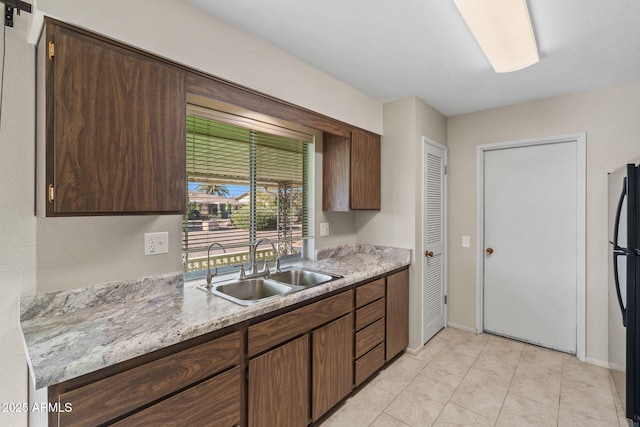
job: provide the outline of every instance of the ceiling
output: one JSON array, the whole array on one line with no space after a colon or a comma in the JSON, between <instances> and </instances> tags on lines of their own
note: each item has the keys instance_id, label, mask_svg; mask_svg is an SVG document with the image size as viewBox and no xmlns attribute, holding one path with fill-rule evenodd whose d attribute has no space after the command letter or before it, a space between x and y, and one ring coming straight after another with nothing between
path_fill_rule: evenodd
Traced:
<instances>
[{"instance_id":1,"label":"ceiling","mask_svg":"<svg viewBox=\"0 0 640 427\"><path fill-rule=\"evenodd\" d=\"M451 0L331 0L315 1L293 0L187 0L192 4L274 45L358 89L383 103L416 95L443 113L449 116L636 80L640 80L640 0L529 0L528 5L537 42L540 60L537 64L516 72L500 74L494 72Z\"/></svg>"}]
</instances>

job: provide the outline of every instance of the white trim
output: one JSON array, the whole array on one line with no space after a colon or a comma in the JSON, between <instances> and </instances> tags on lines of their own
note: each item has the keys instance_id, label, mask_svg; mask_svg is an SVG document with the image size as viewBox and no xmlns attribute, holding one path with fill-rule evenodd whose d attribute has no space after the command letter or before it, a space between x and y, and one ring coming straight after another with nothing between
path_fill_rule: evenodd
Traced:
<instances>
[{"instance_id":1,"label":"white trim","mask_svg":"<svg viewBox=\"0 0 640 427\"><path fill-rule=\"evenodd\" d=\"M583 360L587 363L597 366L605 368L610 369L610 367L608 363L606 362L591 358L586 358Z\"/></svg>"},{"instance_id":2,"label":"white trim","mask_svg":"<svg viewBox=\"0 0 640 427\"><path fill-rule=\"evenodd\" d=\"M32 20L28 29L27 38L27 42L33 45L37 45L42 31L44 27L44 15L42 11L38 10L34 2L32 2L33 6L32 15ZM55 16L47 15L60 20L62 19L56 18Z\"/></svg>"},{"instance_id":3,"label":"white trim","mask_svg":"<svg viewBox=\"0 0 640 427\"><path fill-rule=\"evenodd\" d=\"M585 361L586 355L586 132L493 143L478 145L476 149L476 228L477 235L476 254L476 332L483 332L483 287L484 265L484 155L486 151L510 148L571 142L576 143L576 163L577 207L576 216L577 236L576 243L577 263L576 280L577 284L576 307L577 322L576 337L576 355L579 360Z\"/></svg>"},{"instance_id":4,"label":"white trim","mask_svg":"<svg viewBox=\"0 0 640 427\"><path fill-rule=\"evenodd\" d=\"M479 332L474 329L474 328L462 325L452 323L448 323L447 326L452 328L461 330L466 332L477 333Z\"/></svg>"},{"instance_id":5,"label":"white trim","mask_svg":"<svg viewBox=\"0 0 640 427\"><path fill-rule=\"evenodd\" d=\"M413 356L414 356L421 352L425 346L426 345L422 344L415 349L408 347L405 350L405 352Z\"/></svg>"},{"instance_id":6,"label":"white trim","mask_svg":"<svg viewBox=\"0 0 640 427\"><path fill-rule=\"evenodd\" d=\"M484 229L484 150L482 145L476 146L476 328L475 332L479 333L483 332L483 287L484 265Z\"/></svg>"},{"instance_id":7,"label":"white trim","mask_svg":"<svg viewBox=\"0 0 640 427\"><path fill-rule=\"evenodd\" d=\"M447 296L448 284L448 246L447 241L448 237L447 216L448 195L447 182L447 177L448 173L443 173L443 188L444 194L443 219L443 246L444 244L443 257L444 262L443 269L444 273L443 278L443 294ZM425 191L424 183L425 181L425 170L426 166L424 161L425 155L425 144L431 145L443 151L443 161L446 171L448 166L448 147L425 136L422 136L421 153L421 195L424 199ZM421 302L420 319L420 339L423 346L425 341L424 332L424 304L423 306L424 298L423 294L424 290L424 279L423 275L424 269L423 264L425 259L422 259L420 272L416 274L420 277L420 298ZM422 232L420 238L420 251L415 255L421 257L425 253L424 240L424 227L425 223L424 200L421 199L420 213L421 227ZM444 327L448 326L447 317L447 304L444 304Z\"/></svg>"},{"instance_id":8,"label":"white trim","mask_svg":"<svg viewBox=\"0 0 640 427\"><path fill-rule=\"evenodd\" d=\"M577 236L576 241L577 260L576 265L577 299L576 303L577 313L577 358L582 361L586 361L586 132L575 134L576 138L576 182L578 194L576 200L577 204L576 221Z\"/></svg>"}]
</instances>

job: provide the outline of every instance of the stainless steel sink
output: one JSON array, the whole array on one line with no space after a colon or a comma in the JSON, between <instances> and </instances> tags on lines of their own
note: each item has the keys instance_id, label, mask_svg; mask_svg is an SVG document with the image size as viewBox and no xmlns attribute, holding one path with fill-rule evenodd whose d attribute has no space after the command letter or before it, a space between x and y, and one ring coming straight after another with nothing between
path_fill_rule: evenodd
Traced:
<instances>
[{"instance_id":1,"label":"stainless steel sink","mask_svg":"<svg viewBox=\"0 0 640 427\"><path fill-rule=\"evenodd\" d=\"M342 277L343 276L334 275L305 269L291 268L283 271L271 274L267 277L261 277L245 279L233 279L215 284L210 288L203 286L197 286L197 288L209 293L216 295L238 304L243 305L249 305L282 295L306 289L310 287L323 284Z\"/></svg>"},{"instance_id":2,"label":"stainless steel sink","mask_svg":"<svg viewBox=\"0 0 640 427\"><path fill-rule=\"evenodd\" d=\"M241 305L248 305L263 301L270 298L285 294L291 291L292 287L279 282L263 278L256 278L252 279L235 280L218 284L209 289L203 286L197 287L202 290L216 295Z\"/></svg>"},{"instance_id":3,"label":"stainless steel sink","mask_svg":"<svg viewBox=\"0 0 640 427\"><path fill-rule=\"evenodd\" d=\"M269 279L292 286L294 289L306 288L326 283L341 277L329 274L302 269L291 269L275 273L269 275Z\"/></svg>"}]
</instances>

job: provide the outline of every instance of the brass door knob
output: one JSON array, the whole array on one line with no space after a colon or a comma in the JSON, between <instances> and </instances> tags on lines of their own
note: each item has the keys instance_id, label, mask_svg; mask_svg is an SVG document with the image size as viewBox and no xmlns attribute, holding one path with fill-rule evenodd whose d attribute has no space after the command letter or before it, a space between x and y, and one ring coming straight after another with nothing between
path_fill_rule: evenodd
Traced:
<instances>
[{"instance_id":1,"label":"brass door knob","mask_svg":"<svg viewBox=\"0 0 640 427\"><path fill-rule=\"evenodd\" d=\"M433 257L434 254L433 251L426 251L425 254L426 257Z\"/></svg>"},{"instance_id":2,"label":"brass door knob","mask_svg":"<svg viewBox=\"0 0 640 427\"><path fill-rule=\"evenodd\" d=\"M489 246L486 250L486 254L489 255L490 255L495 251L490 247Z\"/></svg>"}]
</instances>

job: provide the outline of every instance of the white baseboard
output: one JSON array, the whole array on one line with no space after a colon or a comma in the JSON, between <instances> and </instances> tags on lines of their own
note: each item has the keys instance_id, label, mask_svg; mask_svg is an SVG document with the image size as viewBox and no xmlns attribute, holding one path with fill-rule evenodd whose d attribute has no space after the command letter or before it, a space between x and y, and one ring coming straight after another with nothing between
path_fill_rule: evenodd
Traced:
<instances>
[{"instance_id":1,"label":"white baseboard","mask_svg":"<svg viewBox=\"0 0 640 427\"><path fill-rule=\"evenodd\" d=\"M414 356L418 354L424 347L424 343L417 348L415 349L407 347L405 350L405 352L409 354Z\"/></svg>"},{"instance_id":2,"label":"white baseboard","mask_svg":"<svg viewBox=\"0 0 640 427\"><path fill-rule=\"evenodd\" d=\"M471 328L467 326L457 324L449 322L447 322L447 327L450 327L462 330L468 332L474 333L478 333L478 332L475 328Z\"/></svg>"},{"instance_id":3,"label":"white baseboard","mask_svg":"<svg viewBox=\"0 0 640 427\"><path fill-rule=\"evenodd\" d=\"M610 369L609 363L600 360L586 357L584 361L593 365L605 368ZM475 329L470 327L449 322L447 322L447 327L450 327L473 333L480 333ZM419 348L417 351L421 350Z\"/></svg>"},{"instance_id":4,"label":"white baseboard","mask_svg":"<svg viewBox=\"0 0 640 427\"><path fill-rule=\"evenodd\" d=\"M585 358L585 362L601 367L605 368L610 369L608 362L604 362L596 359L590 358L586 357L588 358Z\"/></svg>"}]
</instances>

